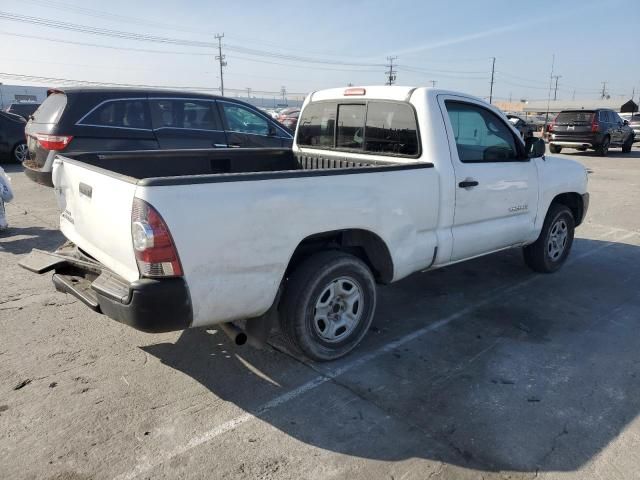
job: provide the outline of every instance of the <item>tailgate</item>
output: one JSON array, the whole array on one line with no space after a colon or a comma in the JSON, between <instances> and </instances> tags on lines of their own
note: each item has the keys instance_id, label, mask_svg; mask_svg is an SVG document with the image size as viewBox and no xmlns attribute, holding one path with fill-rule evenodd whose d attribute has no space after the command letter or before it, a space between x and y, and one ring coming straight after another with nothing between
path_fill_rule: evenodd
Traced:
<instances>
[{"instance_id":1,"label":"tailgate","mask_svg":"<svg viewBox=\"0 0 640 480\"><path fill-rule=\"evenodd\" d=\"M126 178L86 164L58 156L53 165L53 180L58 204L62 211L60 218L60 230L69 240L109 269L129 281L138 279L139 275L131 238L131 216L132 206L137 184L128 182Z\"/></svg>"}]
</instances>

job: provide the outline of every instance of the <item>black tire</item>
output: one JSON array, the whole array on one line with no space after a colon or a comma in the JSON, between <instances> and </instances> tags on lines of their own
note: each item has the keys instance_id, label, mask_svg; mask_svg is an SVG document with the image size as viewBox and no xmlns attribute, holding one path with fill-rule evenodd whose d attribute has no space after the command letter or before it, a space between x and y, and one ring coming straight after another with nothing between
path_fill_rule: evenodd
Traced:
<instances>
[{"instance_id":1,"label":"black tire","mask_svg":"<svg viewBox=\"0 0 640 480\"><path fill-rule=\"evenodd\" d=\"M623 153L627 153L631 152L634 141L634 136L630 135L628 139L624 143L622 147L622 151Z\"/></svg>"},{"instance_id":2,"label":"black tire","mask_svg":"<svg viewBox=\"0 0 640 480\"><path fill-rule=\"evenodd\" d=\"M562 147L552 144L550 144L549 147L550 152L554 154L558 154L562 151Z\"/></svg>"},{"instance_id":3,"label":"black tire","mask_svg":"<svg viewBox=\"0 0 640 480\"><path fill-rule=\"evenodd\" d=\"M316 254L303 261L288 278L280 305L280 320L282 332L307 356L315 361L327 361L336 359L345 355L358 345L370 327L375 312L376 302L376 288L374 276L366 264L355 256L339 251L324 251ZM347 300L336 293L351 282L358 299L353 307L347 306ZM356 319L338 335L342 327L334 328L351 315L355 310ZM324 320L319 312L322 307L328 310ZM318 307L318 303L328 303L324 306ZM344 290L347 295L352 290ZM333 292L327 297L327 291ZM334 319L329 318L330 314Z\"/></svg>"},{"instance_id":4,"label":"black tire","mask_svg":"<svg viewBox=\"0 0 640 480\"><path fill-rule=\"evenodd\" d=\"M581 152L584 152L588 149L585 147L580 147L576 149Z\"/></svg>"},{"instance_id":5,"label":"black tire","mask_svg":"<svg viewBox=\"0 0 640 480\"><path fill-rule=\"evenodd\" d=\"M607 156L610 145L610 139L607 135L603 140L602 144L597 146L595 150L597 155L603 157Z\"/></svg>"},{"instance_id":6,"label":"black tire","mask_svg":"<svg viewBox=\"0 0 640 480\"><path fill-rule=\"evenodd\" d=\"M532 270L542 273L551 273L556 271L562 266L570 252L574 238L575 220L571 211L568 207L560 204L552 204L546 216L541 233L536 242L523 248L523 253L525 262ZM566 238L563 244L561 253L556 256L551 253L552 232L554 228L559 222L563 222L566 227Z\"/></svg>"},{"instance_id":7,"label":"black tire","mask_svg":"<svg viewBox=\"0 0 640 480\"><path fill-rule=\"evenodd\" d=\"M21 163L27 158L28 154L27 144L24 142L17 144L13 149L11 158L14 162Z\"/></svg>"}]
</instances>

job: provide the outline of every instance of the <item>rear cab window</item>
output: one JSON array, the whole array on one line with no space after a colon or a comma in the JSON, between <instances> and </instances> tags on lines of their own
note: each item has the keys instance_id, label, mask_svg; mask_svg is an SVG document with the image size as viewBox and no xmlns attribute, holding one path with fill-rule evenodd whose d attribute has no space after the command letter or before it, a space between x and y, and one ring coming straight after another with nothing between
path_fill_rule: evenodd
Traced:
<instances>
[{"instance_id":1,"label":"rear cab window","mask_svg":"<svg viewBox=\"0 0 640 480\"><path fill-rule=\"evenodd\" d=\"M151 124L147 101L146 99L127 99L123 100L108 100L100 104L78 121L76 125L86 126L150 130Z\"/></svg>"},{"instance_id":2,"label":"rear cab window","mask_svg":"<svg viewBox=\"0 0 640 480\"><path fill-rule=\"evenodd\" d=\"M297 142L298 146L343 151L353 151L379 155L417 157L420 152L417 122L415 112L410 104L404 102L372 101L353 103L330 101L311 102L302 112L298 123Z\"/></svg>"},{"instance_id":3,"label":"rear cab window","mask_svg":"<svg viewBox=\"0 0 640 480\"><path fill-rule=\"evenodd\" d=\"M41 124L56 124L60 119L67 105L67 96L63 93L51 93L33 114L33 122Z\"/></svg>"}]
</instances>

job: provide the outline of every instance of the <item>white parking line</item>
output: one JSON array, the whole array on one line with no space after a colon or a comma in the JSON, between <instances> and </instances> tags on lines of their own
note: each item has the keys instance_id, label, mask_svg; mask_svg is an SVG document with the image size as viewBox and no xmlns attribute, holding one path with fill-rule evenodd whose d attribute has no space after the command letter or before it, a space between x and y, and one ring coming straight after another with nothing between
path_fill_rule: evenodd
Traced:
<instances>
[{"instance_id":1,"label":"white parking line","mask_svg":"<svg viewBox=\"0 0 640 480\"><path fill-rule=\"evenodd\" d=\"M339 368L327 371L322 370L314 366L315 370L323 373L300 386L281 395L264 404L253 413L244 413L193 438L186 443L166 452L154 455L153 458L144 458L130 471L117 476L114 480L130 480L170 460L175 457L212 440L217 437L235 429L247 422L334 379L377 358L450 323L499 298L504 298L506 294L528 285L544 276L536 275L508 287L496 288L489 296L429 325L414 331L371 352L353 360ZM591 250L571 259L571 263L583 258L596 254L602 250L638 234L637 232L630 232L613 241L608 241ZM613 229L601 236L607 237L616 233L620 229Z\"/></svg>"}]
</instances>

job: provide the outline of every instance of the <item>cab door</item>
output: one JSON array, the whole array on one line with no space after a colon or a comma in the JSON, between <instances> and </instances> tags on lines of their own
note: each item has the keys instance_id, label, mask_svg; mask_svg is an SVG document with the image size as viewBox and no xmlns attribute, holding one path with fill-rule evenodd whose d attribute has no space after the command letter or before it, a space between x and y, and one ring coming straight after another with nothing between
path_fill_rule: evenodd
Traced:
<instances>
[{"instance_id":1,"label":"cab door","mask_svg":"<svg viewBox=\"0 0 640 480\"><path fill-rule=\"evenodd\" d=\"M513 131L502 118L483 104L464 97L440 96L439 100L446 126L450 145L451 159L455 174L455 203L453 229L453 245L451 261L461 260L522 243L528 240L534 227L538 198L536 162L525 156L524 147Z\"/></svg>"}]
</instances>

